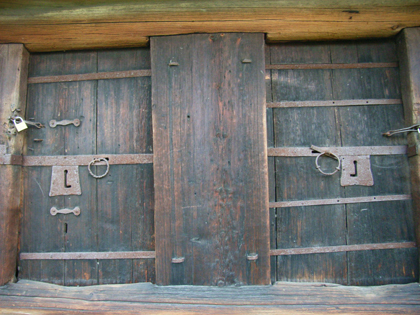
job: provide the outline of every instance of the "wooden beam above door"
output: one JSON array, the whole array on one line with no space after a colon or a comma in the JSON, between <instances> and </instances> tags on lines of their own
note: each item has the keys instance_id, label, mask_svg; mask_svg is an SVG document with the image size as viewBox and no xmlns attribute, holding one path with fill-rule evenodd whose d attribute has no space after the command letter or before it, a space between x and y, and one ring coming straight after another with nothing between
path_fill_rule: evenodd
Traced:
<instances>
[{"instance_id":1,"label":"wooden beam above door","mask_svg":"<svg viewBox=\"0 0 420 315\"><path fill-rule=\"evenodd\" d=\"M84 3L77 1L53 0L39 1L18 0L0 3L0 43L23 43L31 52L83 49L116 48L148 45L148 36L170 35L198 33L239 32L266 32L268 41L354 39L393 36L406 27L420 26L420 4L418 0L336 0L307 0L303 1L287 0L278 1L264 0L257 1L247 0L224 1L220 0L186 1L175 0L141 1L94 0Z\"/></svg>"}]
</instances>

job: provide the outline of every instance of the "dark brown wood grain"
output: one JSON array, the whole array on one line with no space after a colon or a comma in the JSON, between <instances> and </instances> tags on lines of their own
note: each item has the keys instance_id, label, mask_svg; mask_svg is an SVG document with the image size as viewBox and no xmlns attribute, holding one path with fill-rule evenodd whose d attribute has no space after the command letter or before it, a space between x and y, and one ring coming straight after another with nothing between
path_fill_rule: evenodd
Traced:
<instances>
[{"instance_id":1,"label":"dark brown wood grain","mask_svg":"<svg viewBox=\"0 0 420 315\"><path fill-rule=\"evenodd\" d=\"M295 248L312 246L345 245L345 214L343 205L329 205L316 207L297 207L277 209L277 248ZM310 147L311 145L340 146L339 127L336 121L334 108L329 107L315 108L300 108L274 108L275 147ZM323 176L316 170L314 158L306 157L276 157L276 201L303 200L325 198L335 198L340 195L339 176ZM277 280L286 281L326 281L346 284L347 270L345 253L333 253L331 254L321 254L278 257ZM309 69L307 70L272 70L273 102L285 101L332 100L331 70ZM271 45L272 64L288 63L330 63L328 46L320 44Z\"/></svg>"},{"instance_id":2,"label":"dark brown wood grain","mask_svg":"<svg viewBox=\"0 0 420 315\"><path fill-rule=\"evenodd\" d=\"M270 284L269 231L265 116L264 49L262 34L212 34L154 38L151 42L152 58L154 153L156 252L157 284L192 284L215 285L244 284ZM248 261L246 257L253 253L258 253L258 261ZM171 263L172 258L186 258L183 263ZM252 62L242 62L245 58ZM171 62L179 65L170 66Z\"/></svg>"},{"instance_id":3,"label":"dark brown wood grain","mask_svg":"<svg viewBox=\"0 0 420 315\"><path fill-rule=\"evenodd\" d=\"M274 113L276 147L307 147L318 142L347 147L404 145L405 136L386 138L382 136L383 131L403 127L402 105L395 102L385 105L387 100L400 99L398 68L379 68L339 69L332 66L331 70L272 70L272 80L276 97L273 102L291 102L305 107L275 108ZM342 245L359 245L373 243L400 242L410 242L414 240L410 200L362 204L352 203L341 207L341 225L334 221L339 206L334 206L329 213L321 211L325 206L277 209L277 248L294 248L309 240L312 246L321 246L322 242L338 242ZM339 174L329 177L321 176L314 167L314 159L307 157L286 157L276 158L277 164L276 169L277 201L282 202L314 199L349 198L399 194L406 196L409 192L409 177L407 159L404 155L388 156L371 156L371 162L375 185L371 187L353 186L342 188L338 182ZM274 45L271 50L272 63L283 64L327 64L394 63L398 61L393 40L382 41L304 44ZM343 283L366 285L392 283L407 283L417 278L417 256L415 248L360 252L351 252L341 257L344 261L341 274ZM290 257L293 261L283 266L279 257L278 279L306 281L319 279L319 273L329 272L340 265L335 263L331 266L319 267L326 255ZM353 99L357 102L362 99L384 99L376 105L341 106L342 99L350 103ZM305 259L315 259L319 261L311 265L316 271L304 272L308 265ZM306 107L307 102L326 102L327 107ZM281 279L281 271L290 275ZM335 236L329 239L335 232L342 237ZM330 104L337 101L339 106Z\"/></svg>"},{"instance_id":4,"label":"dark brown wood grain","mask_svg":"<svg viewBox=\"0 0 420 315\"><path fill-rule=\"evenodd\" d=\"M22 252L49 252L150 251L154 250L153 209L153 164L111 165L110 172L104 179L96 179L89 175L86 163L81 163L79 170L82 194L78 196L66 196L48 197L51 179L51 165L45 164L49 156L90 156L108 154L121 154L152 153L150 77L33 84L29 87L28 108L27 114L48 127L28 133L28 145L26 155L31 156L46 156L43 166L25 168L26 195L22 229ZM154 281L154 259L99 260L43 260L39 261L21 260L20 277L26 279L33 279L68 285L89 285L101 283L130 283L134 281ZM150 68L150 58L148 49L135 49L118 51L61 53L32 55L30 76L56 76L99 72L134 71ZM72 208L80 206L81 216L67 215L50 216L49 210L53 206L60 208ZM58 126L52 129L48 125L49 120L81 119L80 126ZM92 171L98 174L105 172L105 166L93 166ZM33 139L44 139L40 143Z\"/></svg>"},{"instance_id":5,"label":"dark brown wood grain","mask_svg":"<svg viewBox=\"0 0 420 315\"><path fill-rule=\"evenodd\" d=\"M398 55L400 59L401 91L404 104L405 124L418 123L420 111L420 81L419 60L418 56L420 47L420 28L414 28L408 29L401 33L397 41ZM415 226L415 231L417 244L420 245L420 168L420 159L419 154L409 158L409 164L411 184L411 191L413 199L413 215ZM419 145L420 139L418 135L410 134L407 138L409 146L415 147Z\"/></svg>"},{"instance_id":6,"label":"dark brown wood grain","mask_svg":"<svg viewBox=\"0 0 420 315\"><path fill-rule=\"evenodd\" d=\"M79 167L79 175L82 192L80 196L63 196L49 197L51 178L51 167L34 167L25 170L25 191L24 200L25 204L22 223L22 250L28 252L54 252L89 251L96 250L95 226L96 200L96 182L90 178L86 168ZM48 127L40 129L31 129L28 135L26 155L55 155L94 154L96 150L96 82L71 82L36 85L31 85L29 89L27 117L43 123ZM82 285L97 284L96 261L21 261L21 278L34 279L68 285ZM31 57L30 75L50 75L72 73L89 73L97 70L97 57L95 52L46 54ZM52 206L59 208L73 208L78 205L81 209L81 216L65 215L51 216L49 212ZM80 126L60 126L53 129L47 125L51 119L72 119L78 118L82 121ZM35 143L34 139L44 139Z\"/></svg>"},{"instance_id":7,"label":"dark brown wood grain","mask_svg":"<svg viewBox=\"0 0 420 315\"><path fill-rule=\"evenodd\" d=\"M97 181L98 229L98 251L117 251L154 250L153 173L152 163L142 165L113 165L105 178ZM104 80L98 81L97 132L97 154L119 154L152 153L151 89L151 77L142 77L140 78L131 78ZM154 259L128 259L126 260L99 260L99 283L103 284L116 283L130 283L136 281L154 281ZM148 49L131 49L118 51L106 51L98 53L98 71L124 71L150 68L150 55ZM96 171L100 173L106 169L103 165Z\"/></svg>"},{"instance_id":8,"label":"dark brown wood grain","mask_svg":"<svg viewBox=\"0 0 420 315\"><path fill-rule=\"evenodd\" d=\"M17 155L22 154L23 147L25 139L25 133L14 136L7 136L6 133L9 127L9 117L17 113L12 111L17 108L24 112L26 107L27 80L29 55L25 48L21 45L0 45L0 121L1 125L0 136L0 144L4 149L5 153ZM0 279L0 285L7 283L15 278L17 266L16 266L19 243L19 222L20 210L22 206L21 198L22 190L22 167L10 165L0 165Z\"/></svg>"},{"instance_id":9,"label":"dark brown wood grain","mask_svg":"<svg viewBox=\"0 0 420 315\"><path fill-rule=\"evenodd\" d=\"M398 314L418 314L420 308L418 283L403 285L391 285L376 287L356 287L319 283L309 284L287 283L276 284L272 286L261 286L213 288L198 286L157 286L149 284L114 285L82 287L77 289L30 281L21 281L16 284L0 287L0 307L3 312L12 314L20 312L54 314L64 314L83 312L89 314L93 313L134 314L140 312L148 314L289 314Z\"/></svg>"},{"instance_id":10,"label":"dark brown wood grain","mask_svg":"<svg viewBox=\"0 0 420 315\"><path fill-rule=\"evenodd\" d=\"M346 205L347 217L347 245L373 243L414 241L411 201L390 201L388 202ZM381 130L397 129L404 127L403 105L387 105L348 107L337 108L337 119L341 126L341 141L343 146L352 146L401 145L406 144L406 137L402 135L390 138L382 136ZM405 283L414 281L418 274L416 249L396 249L365 252L348 252L349 283L355 285L368 285L394 283ZM343 99L376 98L392 99L401 98L398 68L333 70L333 80L334 98ZM345 187L344 197L402 194L409 194L409 177L407 156L402 155L392 156L371 156L371 166L375 184L371 187L355 186ZM332 62L391 62L397 60L394 41L374 41L369 43L365 42L353 43L331 47Z\"/></svg>"}]
</instances>

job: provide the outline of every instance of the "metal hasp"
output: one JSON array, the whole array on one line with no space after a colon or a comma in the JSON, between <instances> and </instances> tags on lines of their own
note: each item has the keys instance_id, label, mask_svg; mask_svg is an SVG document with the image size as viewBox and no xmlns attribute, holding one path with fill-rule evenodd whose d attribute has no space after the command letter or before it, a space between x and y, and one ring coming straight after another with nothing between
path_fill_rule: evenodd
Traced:
<instances>
[{"instance_id":1,"label":"metal hasp","mask_svg":"<svg viewBox=\"0 0 420 315\"><path fill-rule=\"evenodd\" d=\"M81 212L80 208L78 206L73 209L70 209L66 208L58 210L56 207L52 207L50 210L50 214L54 216L58 214L58 213L63 214L68 214L72 213L76 216L79 216Z\"/></svg>"},{"instance_id":2,"label":"metal hasp","mask_svg":"<svg viewBox=\"0 0 420 315\"><path fill-rule=\"evenodd\" d=\"M332 175L336 173L340 169L340 160L341 162L341 186L350 186L354 185L365 186L373 186L374 184L370 161L370 155L348 155L338 156L332 153L331 150L311 145L310 149L315 152L320 152L316 159L316 167L322 174L327 175ZM318 158L323 155L325 155L339 160L339 164L333 173L326 173L322 171L318 163ZM350 152L347 154L351 154Z\"/></svg>"},{"instance_id":3,"label":"metal hasp","mask_svg":"<svg viewBox=\"0 0 420 315\"><path fill-rule=\"evenodd\" d=\"M373 186L374 182L372 173L371 169L370 156L341 156L342 168L341 182L341 186L350 186L354 185L365 186Z\"/></svg>"},{"instance_id":4,"label":"metal hasp","mask_svg":"<svg viewBox=\"0 0 420 315\"><path fill-rule=\"evenodd\" d=\"M78 166L53 166L52 171L51 184L49 196L77 195L81 195L81 189L80 185L79 176Z\"/></svg>"},{"instance_id":5,"label":"metal hasp","mask_svg":"<svg viewBox=\"0 0 420 315\"><path fill-rule=\"evenodd\" d=\"M54 128L59 125L64 126L72 124L76 127L80 126L81 123L79 119L76 119L72 120L63 120L59 121L55 120L51 120L49 123L49 126L52 128Z\"/></svg>"}]
</instances>

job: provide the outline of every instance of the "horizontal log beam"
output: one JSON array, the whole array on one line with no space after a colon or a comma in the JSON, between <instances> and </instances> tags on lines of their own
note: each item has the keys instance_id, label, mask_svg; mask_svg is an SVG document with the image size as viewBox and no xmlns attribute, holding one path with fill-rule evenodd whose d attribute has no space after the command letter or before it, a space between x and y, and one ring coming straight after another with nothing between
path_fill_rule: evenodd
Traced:
<instances>
[{"instance_id":1,"label":"horizontal log beam","mask_svg":"<svg viewBox=\"0 0 420 315\"><path fill-rule=\"evenodd\" d=\"M171 35L196 33L239 32L260 32L267 33L267 42L295 40L319 40L356 39L378 37L391 37L404 28L420 26L420 4L415 0L384 0L380 1L368 0L337 1L329 0L320 0L294 1L290 0L276 1L265 0L259 1L244 0L222 1L180 1L176 0L146 1L90 1L84 4L77 1L29 1L19 0L0 5L0 43L24 43L30 51L54 51L61 50L143 46L148 45L149 36Z\"/></svg>"}]
</instances>

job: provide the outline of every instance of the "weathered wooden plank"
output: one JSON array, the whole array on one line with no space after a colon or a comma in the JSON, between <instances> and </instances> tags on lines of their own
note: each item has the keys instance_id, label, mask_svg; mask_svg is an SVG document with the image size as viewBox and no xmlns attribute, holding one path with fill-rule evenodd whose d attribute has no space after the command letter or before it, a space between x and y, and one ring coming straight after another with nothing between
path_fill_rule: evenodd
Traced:
<instances>
[{"instance_id":1,"label":"weathered wooden plank","mask_svg":"<svg viewBox=\"0 0 420 315\"><path fill-rule=\"evenodd\" d=\"M343 205L318 206L316 209L300 207L277 209L277 249L313 246L345 245L345 214ZM305 146L309 147L313 144L324 146L340 146L339 127L336 122L334 108L329 107L321 108L273 108L274 116L276 147L296 147ZM340 195L339 177L335 176L327 177L322 176L315 168L313 158L307 157L283 157L276 159L276 200L281 202L325 198L335 198ZM332 100L331 74L329 70L310 69L308 70L272 70L273 102L286 101ZM277 280L290 281L322 281L346 283L346 271L345 254L341 253L321 255L304 255L297 257L288 256L278 257L278 275ZM319 44L271 45L271 60L272 64L330 63L329 50L328 46Z\"/></svg>"},{"instance_id":2,"label":"weathered wooden plank","mask_svg":"<svg viewBox=\"0 0 420 315\"><path fill-rule=\"evenodd\" d=\"M298 306L293 305L275 306L257 306L253 305L241 306L209 306L204 303L199 305L172 304L160 305L137 303L88 302L84 301L61 299L46 299L28 298L25 300L18 298L14 301L10 298L5 298L4 307L2 307L5 313L10 314L30 313L39 312L43 314L65 314L82 312L85 314L116 314L120 315L127 314L133 315L138 313L138 309L141 309L143 313L152 315L177 314L187 314L196 315L205 313L211 315L221 314L226 315L231 314L235 315L250 314L262 314L283 315L294 314L298 315L335 314L360 314L377 315L389 313L392 314L410 314L414 315L418 314L420 307L411 305L368 305L364 304L351 306L343 305L331 307L327 306L310 305ZM19 307L15 307L18 303Z\"/></svg>"},{"instance_id":3,"label":"weathered wooden plank","mask_svg":"<svg viewBox=\"0 0 420 315\"><path fill-rule=\"evenodd\" d=\"M113 165L108 175L98 182L98 251L154 251L154 230L153 169L152 164L147 165ZM98 81L98 109L97 136L98 142L97 153L104 154L123 154L152 153L151 88L151 77L141 77ZM127 260L99 260L99 283L103 284L114 283L130 283L135 280L154 281L154 261L145 259ZM150 68L150 54L148 49L131 49L118 51L104 51L98 53L98 71L126 71ZM102 165L96 172L101 173L106 169Z\"/></svg>"},{"instance_id":4,"label":"weathered wooden plank","mask_svg":"<svg viewBox=\"0 0 420 315\"><path fill-rule=\"evenodd\" d=\"M88 250L96 250L95 226L96 200L96 192L95 181L91 179L87 171L80 168L79 174L82 191L82 196L64 196L48 197L51 181L51 168L39 167L34 167L26 170L25 183L25 203L22 230L22 250L30 252L58 252ZM28 133L28 142L26 155L57 155L94 154L96 149L96 129L94 123L96 119L96 82L70 82L30 86L29 90L27 118L34 118L48 127L40 129L31 129ZM71 262L49 261L35 262L21 261L21 277L46 281L62 284L78 285L97 284L96 262ZM88 73L96 71L97 60L94 52L36 55L31 58L30 69L30 75L52 75L70 73ZM52 206L59 208L73 208L78 205L81 209L81 215L77 217L60 215L52 217L49 212ZM53 129L48 126L50 119L71 119L78 118L82 121L79 127L72 126L60 127ZM38 143L33 139L44 139Z\"/></svg>"},{"instance_id":5,"label":"weathered wooden plank","mask_svg":"<svg viewBox=\"0 0 420 315\"><path fill-rule=\"evenodd\" d=\"M197 33L236 32L261 32L268 33L267 39L272 42L282 40L315 40L350 39L380 37L389 37L395 35L405 27L419 26L418 16L420 7L416 0L382 1L378 3L372 0L367 1L357 0L351 2L345 1L309 1L297 4L291 0L279 2L274 1L242 1L236 0L227 2L219 1L185 1L181 4L177 1L133 2L123 3L115 1L85 5L68 1L47 1L35 4L28 2L7 3L2 5L0 17L1 32L0 39L1 43L12 42L22 42L32 51L38 51L139 46L148 44L148 36Z\"/></svg>"},{"instance_id":6,"label":"weathered wooden plank","mask_svg":"<svg viewBox=\"0 0 420 315\"><path fill-rule=\"evenodd\" d=\"M157 284L186 284L225 285L238 283L251 284L268 284L270 280L269 233L265 110L264 49L262 34L212 34L156 38L152 38L153 121L155 150L154 154L156 244ZM258 253L258 261L248 261L246 257L253 253ZM172 258L185 258L184 263L171 263ZM243 64L242 59L252 60ZM171 67L170 62L179 64Z\"/></svg>"},{"instance_id":7,"label":"weathered wooden plank","mask_svg":"<svg viewBox=\"0 0 420 315\"><path fill-rule=\"evenodd\" d=\"M397 314L402 313L415 314L420 309L419 294L419 287L416 283L405 285L391 285L375 287L358 287L344 286L321 283L308 284L296 283L278 283L272 286L263 286L212 288L200 286L168 286L164 287L147 284L113 285L71 288L30 281L21 281L16 284L0 287L0 306L3 311L12 312L27 310L31 312L37 311L44 312L65 310L70 311L83 311L87 313L95 311L105 312L124 313L141 310L146 313L180 312L186 314L210 313L227 314L245 313L258 314L288 314L298 312L305 314L345 313L349 314L362 312L368 314L388 313Z\"/></svg>"},{"instance_id":8,"label":"weathered wooden plank","mask_svg":"<svg viewBox=\"0 0 420 315\"><path fill-rule=\"evenodd\" d=\"M381 203L361 204L347 204L347 241L348 245L370 243L414 241L411 217L411 202L405 201L390 201ZM381 130L403 128L403 114L401 105L377 105L374 109L370 106L346 107L337 108L337 119L341 126L341 140L343 146L363 145L405 145L405 136L395 137L391 139L382 136ZM415 250L411 249L388 250L367 252L348 252L349 284L365 285L408 282L415 280L418 271L413 262L416 258ZM400 97L398 69L356 69L352 70L333 70L333 76L334 98L350 99L369 98L387 98L394 99ZM371 196L409 193L409 184L407 160L405 156L371 156L371 165L374 181L374 185L370 187L356 186L345 187L345 197ZM395 44L389 41L381 43L351 43L344 46L331 47L331 55L334 62L391 62L396 60Z\"/></svg>"},{"instance_id":9,"label":"weathered wooden plank","mask_svg":"<svg viewBox=\"0 0 420 315\"><path fill-rule=\"evenodd\" d=\"M268 172L269 194L269 201L272 202L276 200L275 191L276 187L275 182L275 158L268 156ZM273 109L268 107L266 111L267 133L267 147L269 148L274 146L274 130ZM277 210L273 208L269 209L270 221L270 248L273 249L277 248L277 236L276 234L277 226L276 218L277 214ZM265 82L266 84L266 102L271 103L273 99L272 90L271 70L266 70ZM276 279L277 269L276 267L277 263L277 257L273 256L270 263L271 275L271 282L275 283ZM266 65L270 63L271 57L271 50L269 45L265 45L265 55Z\"/></svg>"},{"instance_id":10,"label":"weathered wooden plank","mask_svg":"<svg viewBox=\"0 0 420 315\"><path fill-rule=\"evenodd\" d=\"M5 153L18 155L22 154L23 148L25 141L25 133L9 137L5 133L9 127L9 117L15 114L12 110L19 109L25 112L26 106L27 80L29 55L23 45L0 45L0 120L1 124L0 145L7 147ZM17 267L16 265L18 250L18 244L19 222L20 210L22 205L21 198L23 184L21 179L22 171L20 166L4 165L0 165L0 236L0 286L14 279Z\"/></svg>"},{"instance_id":11,"label":"weathered wooden plank","mask_svg":"<svg viewBox=\"0 0 420 315\"><path fill-rule=\"evenodd\" d=\"M420 70L419 72L420 64L419 58L420 48L420 28L413 28L405 31L398 37L398 55L400 59L401 85L402 98L404 103L404 110L405 126L412 122L418 123L420 111ZM413 198L413 214L417 244L420 246L420 176L420 156L417 155L409 158L409 163L411 186L411 191ZM420 141L420 139L418 135L411 134L407 136L408 144L415 147Z\"/></svg>"}]
</instances>

